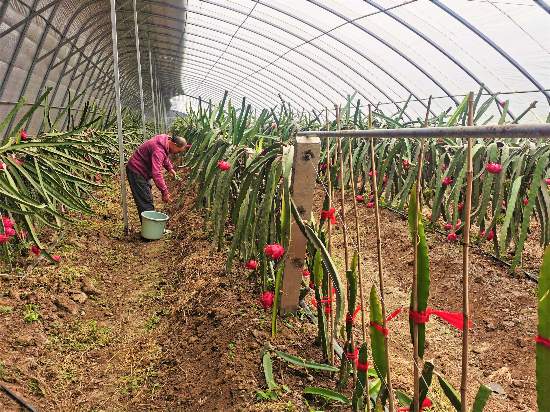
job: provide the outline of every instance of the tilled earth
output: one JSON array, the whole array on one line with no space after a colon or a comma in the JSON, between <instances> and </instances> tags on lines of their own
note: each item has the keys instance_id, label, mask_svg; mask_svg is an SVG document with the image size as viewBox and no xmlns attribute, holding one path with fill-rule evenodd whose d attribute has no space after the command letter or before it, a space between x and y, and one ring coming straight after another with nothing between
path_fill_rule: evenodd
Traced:
<instances>
[{"instance_id":1,"label":"tilled earth","mask_svg":"<svg viewBox=\"0 0 550 412\"><path fill-rule=\"evenodd\" d=\"M267 388L261 366L261 351L267 344L308 359L322 361L316 338L316 326L296 316L279 321L279 335L273 340L270 335L270 315L258 305L259 287L250 273L238 268L230 274L224 273L225 254L212 248L209 231L189 192L169 208L171 235L160 241L143 243L135 232L128 238L121 237L117 189L105 189L100 195L105 204L96 207L97 215L80 219L60 240L61 265L56 268L42 261L25 273L2 275L0 282L0 308L4 308L0 314L0 382L40 411L246 411L309 410L310 405L322 410L340 410L335 405L309 402L301 396L304 386L335 387L330 376L293 367L274 359L274 372L277 383L287 385L275 401L259 402L256 391ZM535 411L534 336L536 328L536 285L522 277L514 277L488 257L473 253L471 265L471 292L473 317L470 392L472 399L479 383L491 384L495 391L489 403L488 411ZM382 211L382 245L388 310L407 305L412 273L412 255L406 222L392 212ZM432 282L430 306L437 309L461 310L461 245L447 243L441 235L429 234ZM460 334L434 318L427 325L426 360L433 360L438 371L459 388L461 343ZM390 345L395 386L410 393L412 355L406 313L391 322ZM360 206L365 288L377 283L373 211ZM436 411L452 410L434 382L430 395ZM342 229L335 227L336 262L343 264ZM0 411L18 411L16 402L0 393ZM132 226L137 228L135 212L131 208ZM32 321L32 313L38 313L38 320Z\"/></svg>"}]
</instances>

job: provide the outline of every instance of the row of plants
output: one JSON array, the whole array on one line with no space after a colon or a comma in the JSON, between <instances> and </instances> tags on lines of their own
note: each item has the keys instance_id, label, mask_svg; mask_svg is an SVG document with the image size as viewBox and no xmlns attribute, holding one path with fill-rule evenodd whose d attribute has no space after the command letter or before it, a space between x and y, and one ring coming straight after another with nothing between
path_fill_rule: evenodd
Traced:
<instances>
[{"instance_id":1,"label":"row of plants","mask_svg":"<svg viewBox=\"0 0 550 412\"><path fill-rule=\"evenodd\" d=\"M328 195L319 221L314 216L304 224L291 200L290 184L293 153L292 142L296 131L345 128L368 128L367 120L349 97L341 119L323 120L320 113L295 113L285 101L277 108L263 110L256 118L244 99L239 108L227 101L227 92L219 106L200 104L174 123L174 133L186 136L192 145L185 158L185 165L190 168L189 183L197 190L197 207L205 210L207 223L212 232L215 246L220 249L228 245L227 271L231 269L237 257L250 270L257 274L262 287L261 303L266 308L272 307L272 335L277 335L277 319L285 251L288 247L292 214L309 241L301 298L314 294L313 317L318 324L319 338L325 359L331 359L334 336L342 345L335 343L342 353L337 388L342 392L352 377L353 394L351 398L327 388L308 388L309 393L350 403L355 410L383 410L389 400L392 411L394 396L404 406L414 408L410 397L391 388L386 322L394 315L386 315L377 288L372 285L369 297L369 347L364 329L362 344L355 343L354 320L360 310L365 317L366 303L357 309L358 289L362 298L356 258L346 267L344 281L329 252L328 227L336 221L335 210L328 207ZM369 203L409 210L411 233L417 234L419 241L413 243L417 256L416 310L410 310L411 336L418 333L416 343L420 360L424 357L424 325L431 315L439 316L458 327L463 314L451 314L429 308L429 264L423 214L413 196L420 148L417 142L401 139L380 139L372 149L366 139L342 139L338 155L336 145L323 142L318 181L327 190L326 182L330 179L333 189L341 187L357 195L356 201L364 201L368 195ZM518 265L533 216L540 226L541 243L547 244L550 212L547 183L549 144L518 139L511 141L475 141L473 147L472 221L477 222L480 232L479 240L492 238L496 254L515 248L514 265ZM430 209L429 221L436 226L442 219L450 231L449 240L456 240L461 234L465 210L461 205L465 196L466 154L462 140L442 138L426 144L425 160L419 184L422 203ZM419 388L419 405L426 406L428 392L434 375L455 409L462 410L460 395L429 361L417 366L423 371L415 385ZM390 128L422 126L422 121L403 123L404 108L390 117L376 108L373 113L374 127ZM458 107L427 120L428 125L457 125L466 123L466 102ZM474 121L485 123L484 113L495 98L480 103L480 93L474 104ZM482 411L491 390L482 385L479 389L473 407L473 411ZM269 350L262 355L269 390L279 388L271 379ZM368 367L369 348L375 367ZM335 161L336 157L352 160L339 163ZM499 123L505 123L507 119L503 113ZM503 199L507 208L502 210Z\"/></svg>"},{"instance_id":2,"label":"row of plants","mask_svg":"<svg viewBox=\"0 0 550 412\"><path fill-rule=\"evenodd\" d=\"M118 157L118 147L114 115L92 104L86 103L82 111L72 110L75 99L71 99L67 108L60 111L53 117L48 105L49 88L37 100L29 110L23 112L24 100L19 101L0 123L0 132L7 137L0 144L0 213L2 220L0 227L0 260L9 265L20 257L31 253L37 256L43 256L55 263L60 260L59 255L52 254L51 246L45 238L51 239L51 230L57 231L67 222L71 222L77 213L92 213L91 202L100 202L94 196L94 191L102 185L103 178L115 173ZM125 149L130 154L143 139L143 132L136 117L129 112L125 112L124 131ZM24 129L34 115L38 115L43 114L38 135L32 135ZM14 125L10 130L6 130L9 124Z\"/></svg>"}]
</instances>

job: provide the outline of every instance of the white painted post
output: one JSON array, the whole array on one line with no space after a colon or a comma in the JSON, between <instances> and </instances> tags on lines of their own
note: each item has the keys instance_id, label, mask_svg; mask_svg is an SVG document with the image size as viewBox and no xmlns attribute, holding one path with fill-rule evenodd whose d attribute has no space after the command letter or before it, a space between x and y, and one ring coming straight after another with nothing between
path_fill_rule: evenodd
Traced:
<instances>
[{"instance_id":1,"label":"white painted post","mask_svg":"<svg viewBox=\"0 0 550 412\"><path fill-rule=\"evenodd\" d=\"M113 55L114 80L115 86L115 100L117 120L118 143L119 149L120 188L121 194L121 200L123 215L124 234L128 235L128 217L127 198L125 181L126 179L124 153L123 132L121 108L120 77L119 72L119 61L117 35L116 10L116 5L115 0L110 0L111 10L112 37Z\"/></svg>"},{"instance_id":2,"label":"white painted post","mask_svg":"<svg viewBox=\"0 0 550 412\"><path fill-rule=\"evenodd\" d=\"M298 136L295 143L292 177L291 195L300 215L304 221L310 220L312 209L314 192L317 174L317 169L320 157L320 139L316 136L306 137ZM302 274L306 254L307 240L300 230L293 218L291 225L291 232L288 250L286 254L283 281L281 289L281 301L280 310L281 314L295 312L298 308Z\"/></svg>"}]
</instances>

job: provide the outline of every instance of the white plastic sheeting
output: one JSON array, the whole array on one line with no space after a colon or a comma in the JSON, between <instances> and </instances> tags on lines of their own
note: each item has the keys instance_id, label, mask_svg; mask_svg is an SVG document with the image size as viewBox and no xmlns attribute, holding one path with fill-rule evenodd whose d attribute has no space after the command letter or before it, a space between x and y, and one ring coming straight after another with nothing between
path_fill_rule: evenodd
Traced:
<instances>
[{"instance_id":1,"label":"white plastic sheeting","mask_svg":"<svg viewBox=\"0 0 550 412\"><path fill-rule=\"evenodd\" d=\"M350 94L361 100L361 104L379 104L390 112L397 110L412 95L407 112L412 118L423 117L428 96L433 95L433 112L439 112L455 105L470 91L478 91L482 86L485 94L496 94L501 103L509 99L511 116L518 116L535 100L537 106L522 121L546 121L550 107L550 14L544 1L520 0L469 1L387 0L189 0L184 60L181 76L184 92L193 102L198 95L207 100L218 101L226 88L235 102L245 96L256 107L272 106L281 101L278 95L298 109L319 110L341 102ZM174 106L181 111L184 98L173 99Z\"/></svg>"},{"instance_id":2,"label":"white plastic sheeting","mask_svg":"<svg viewBox=\"0 0 550 412\"><path fill-rule=\"evenodd\" d=\"M217 103L228 89L231 99L237 103L244 97L256 108L272 107L284 100L297 109L318 111L344 101L350 94L363 105L378 105L389 113L396 112L410 99L406 112L408 118L424 117L428 97L433 96L432 112L437 113L457 105L466 93L482 89L485 95L496 95L499 102L510 101L508 120L514 119L536 101L536 106L522 121L546 122L550 108L550 5L544 0L142 0L137 2L146 112L151 119L153 100L183 112L187 100L195 103L198 97ZM0 118L21 96L31 103L46 86L54 87L52 106L65 107L70 97L82 94L77 105L88 99L108 108L112 103L112 53L108 0L0 0ZM117 0L119 48L123 105L136 109L140 107L132 7L132 0ZM500 105L493 104L494 122L499 118ZM149 73L149 44L151 49L153 76Z\"/></svg>"}]
</instances>

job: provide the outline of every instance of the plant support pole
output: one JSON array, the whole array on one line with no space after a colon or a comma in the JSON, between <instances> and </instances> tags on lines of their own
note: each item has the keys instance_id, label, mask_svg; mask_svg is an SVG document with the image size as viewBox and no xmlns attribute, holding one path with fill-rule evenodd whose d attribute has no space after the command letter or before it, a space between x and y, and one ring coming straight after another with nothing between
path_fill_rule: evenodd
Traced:
<instances>
[{"instance_id":1,"label":"plant support pole","mask_svg":"<svg viewBox=\"0 0 550 412\"><path fill-rule=\"evenodd\" d=\"M374 138L370 137L370 142L371 168L372 176L372 183L374 195L376 231L377 243L377 253L379 282L381 306L382 312L383 328L387 329L384 287L383 270L381 240L380 213L378 199L378 195L376 169L374 142ZM385 354L387 366L387 371L386 384L388 392L389 412L394 412L395 408L394 403L394 397L391 379L391 368L389 352L389 342L388 337L384 334L385 348ZM368 105L369 110L368 125L370 130L372 127L372 109L370 104Z\"/></svg>"},{"instance_id":2,"label":"plant support pole","mask_svg":"<svg viewBox=\"0 0 550 412\"><path fill-rule=\"evenodd\" d=\"M328 209L332 208L332 201L333 191L332 186L331 167L332 159L330 148L331 148L330 143L331 139L327 136L326 140L327 160L327 166L326 170L328 183ZM329 346L329 362L334 365L334 345L335 335L333 326L334 324L334 311L332 299L329 300L330 307L329 322L330 339ZM328 224L328 250L329 254L332 254L332 225ZM326 128L330 131L330 126L328 118L328 108L325 108ZM330 287L332 287L332 282L330 282Z\"/></svg>"},{"instance_id":3,"label":"plant support pole","mask_svg":"<svg viewBox=\"0 0 550 412\"><path fill-rule=\"evenodd\" d=\"M469 330L468 326L470 317L469 302L469 259L470 237L471 211L473 175L472 154L472 137L467 137L467 181L465 203L465 223L463 231L463 319L462 354L461 389L461 412L467 412L467 392L468 362ZM473 93L471 92L468 97L468 114L467 121L468 126L473 126Z\"/></svg>"},{"instance_id":4,"label":"plant support pole","mask_svg":"<svg viewBox=\"0 0 550 412\"><path fill-rule=\"evenodd\" d=\"M125 167L122 118L119 67L116 14L116 0L110 0L111 10L112 41L113 49L113 64L114 74L115 100L117 120L117 128L119 152L120 185L122 210L123 214L123 225L125 235L128 235L128 217L127 198L125 180L126 180Z\"/></svg>"},{"instance_id":5,"label":"plant support pole","mask_svg":"<svg viewBox=\"0 0 550 412\"><path fill-rule=\"evenodd\" d=\"M138 82L139 86L140 104L141 113L143 128L143 135L146 139L146 123L145 114L144 99L143 84L141 62L141 60L139 34L138 17L136 4L137 0L133 0L134 23L135 43L137 64Z\"/></svg>"},{"instance_id":6,"label":"plant support pole","mask_svg":"<svg viewBox=\"0 0 550 412\"><path fill-rule=\"evenodd\" d=\"M418 247L419 241L418 237L419 225L419 216L422 212L421 202L422 180L423 160L425 148L425 138L421 138L420 143L420 151L418 157L416 191L416 214L413 237L414 250L413 269L412 296L412 308L416 313L418 310ZM420 411L419 399L420 385L419 359L418 342L418 324L413 321L413 373L414 381L413 404L413 411ZM427 107L427 110L424 123L424 127L428 127L428 122L430 111L432 97L430 96Z\"/></svg>"}]
</instances>

